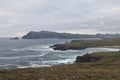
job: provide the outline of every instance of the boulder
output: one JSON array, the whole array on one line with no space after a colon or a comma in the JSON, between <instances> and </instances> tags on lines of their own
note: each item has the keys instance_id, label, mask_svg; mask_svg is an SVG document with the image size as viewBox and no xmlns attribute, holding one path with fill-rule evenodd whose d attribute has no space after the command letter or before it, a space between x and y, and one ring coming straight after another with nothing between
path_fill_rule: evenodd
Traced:
<instances>
[{"instance_id":1,"label":"boulder","mask_svg":"<svg viewBox=\"0 0 120 80\"><path fill-rule=\"evenodd\" d=\"M99 56L93 56L90 54L86 54L82 56L77 56L75 63L76 62L95 62L101 59L101 57Z\"/></svg>"},{"instance_id":2,"label":"boulder","mask_svg":"<svg viewBox=\"0 0 120 80\"><path fill-rule=\"evenodd\" d=\"M13 37L15 38L11 38L11 40L19 40L19 37Z\"/></svg>"},{"instance_id":3,"label":"boulder","mask_svg":"<svg viewBox=\"0 0 120 80\"><path fill-rule=\"evenodd\" d=\"M69 48L69 46L67 46L64 44L56 44L52 46L49 46L55 50L68 50Z\"/></svg>"}]
</instances>

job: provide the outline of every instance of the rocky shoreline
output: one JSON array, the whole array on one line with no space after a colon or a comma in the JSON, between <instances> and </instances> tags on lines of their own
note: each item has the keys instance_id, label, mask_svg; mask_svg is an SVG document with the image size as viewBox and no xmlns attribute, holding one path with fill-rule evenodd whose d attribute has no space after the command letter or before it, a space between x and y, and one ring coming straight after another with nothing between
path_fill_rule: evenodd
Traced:
<instances>
[{"instance_id":1,"label":"rocky shoreline","mask_svg":"<svg viewBox=\"0 0 120 80\"><path fill-rule=\"evenodd\" d=\"M120 49L120 41L119 43L120 39L107 39L105 40L74 40L70 42L66 42L62 44L56 44L52 46L49 46L55 50L62 50L60 51L69 50L80 50L93 47L97 47L108 48L116 48ZM76 59L75 63L76 62L95 62L101 59L101 56L94 56L91 54L86 54L82 56L77 56Z\"/></svg>"},{"instance_id":2,"label":"rocky shoreline","mask_svg":"<svg viewBox=\"0 0 120 80\"><path fill-rule=\"evenodd\" d=\"M77 56L75 63L76 62L95 62L101 60L102 56L95 56L91 54L86 54L82 56Z\"/></svg>"},{"instance_id":3,"label":"rocky shoreline","mask_svg":"<svg viewBox=\"0 0 120 80\"><path fill-rule=\"evenodd\" d=\"M49 67L33 68L20 69L8 70L1 70L0 73L0 80L99 80L97 79L104 80L119 80L120 78L120 52L104 52L100 53L92 53L91 55L87 54L81 57L81 59L79 58L80 61L85 61L83 62L77 62L73 64L63 65ZM92 61L95 60L95 62ZM88 59L87 61L85 60ZM89 60L91 61L88 61Z\"/></svg>"},{"instance_id":4,"label":"rocky shoreline","mask_svg":"<svg viewBox=\"0 0 120 80\"><path fill-rule=\"evenodd\" d=\"M82 56L78 56L76 59L75 63L66 65L62 65L49 67L33 68L20 69L8 70L1 70L0 73L0 80L99 80L97 79L104 80L119 80L120 78L120 51L116 52L101 52L89 54L86 54ZM85 46L84 47L83 49L87 47L94 46L98 46L96 47L103 46L120 46L120 39L116 39L118 40L110 40L92 41L85 41L71 42L63 44L58 44L50 47L60 50L78 49L82 49L81 46ZM70 48L73 47L75 48ZM67 45L68 47L66 47ZM69 46L68 45L69 43Z\"/></svg>"},{"instance_id":5,"label":"rocky shoreline","mask_svg":"<svg viewBox=\"0 0 120 80\"><path fill-rule=\"evenodd\" d=\"M120 48L120 41L119 43L120 39L105 39L103 40L74 40L70 42L66 42L62 44L56 44L52 46L49 46L55 50L62 50L60 51L69 50L79 50L88 48L93 47L104 47L108 48L106 47L111 48Z\"/></svg>"}]
</instances>

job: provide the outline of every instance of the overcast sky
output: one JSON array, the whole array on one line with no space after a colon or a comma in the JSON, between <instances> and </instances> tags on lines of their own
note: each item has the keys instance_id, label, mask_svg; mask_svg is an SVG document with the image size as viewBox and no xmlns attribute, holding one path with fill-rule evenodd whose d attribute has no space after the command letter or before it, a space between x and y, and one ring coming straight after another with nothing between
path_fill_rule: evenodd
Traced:
<instances>
[{"instance_id":1,"label":"overcast sky","mask_svg":"<svg viewBox=\"0 0 120 80\"><path fill-rule=\"evenodd\" d=\"M120 31L120 0L0 0L0 36L21 36L26 33L30 31L38 31L45 30L63 32L67 32L84 34L88 34L105 33L119 33Z\"/></svg>"}]
</instances>

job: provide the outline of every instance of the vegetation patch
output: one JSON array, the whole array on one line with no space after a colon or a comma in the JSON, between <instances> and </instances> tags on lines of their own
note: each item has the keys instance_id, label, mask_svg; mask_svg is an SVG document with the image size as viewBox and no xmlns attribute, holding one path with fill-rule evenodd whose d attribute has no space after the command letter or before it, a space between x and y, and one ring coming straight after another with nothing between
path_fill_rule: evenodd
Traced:
<instances>
[{"instance_id":1,"label":"vegetation patch","mask_svg":"<svg viewBox=\"0 0 120 80\"><path fill-rule=\"evenodd\" d=\"M56 44L52 46L51 47L55 50L71 50L69 49L73 50L77 50L84 49L91 47L100 47L109 46L107 47L112 46L120 46L120 38L115 38L117 39L110 39L96 40L78 40L74 41L76 40L66 43L62 44Z\"/></svg>"}]
</instances>

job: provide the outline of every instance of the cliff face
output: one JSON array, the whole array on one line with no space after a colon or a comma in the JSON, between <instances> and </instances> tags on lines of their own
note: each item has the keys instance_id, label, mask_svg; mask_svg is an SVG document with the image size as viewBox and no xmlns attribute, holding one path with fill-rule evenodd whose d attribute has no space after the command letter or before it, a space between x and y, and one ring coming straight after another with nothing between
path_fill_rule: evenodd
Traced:
<instances>
[{"instance_id":1,"label":"cliff face","mask_svg":"<svg viewBox=\"0 0 120 80\"><path fill-rule=\"evenodd\" d=\"M76 34L64 33L60 33L47 31L43 31L37 32L32 31L28 33L21 38L26 39L39 39L52 38L57 38L66 39L79 38L89 38L93 37L94 39L94 35L84 35Z\"/></svg>"}]
</instances>

